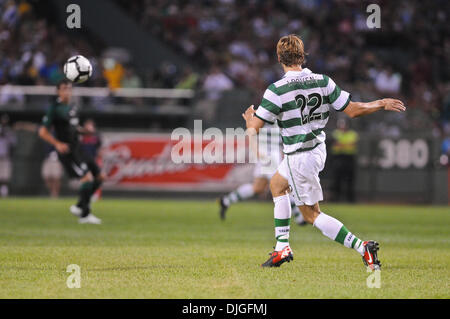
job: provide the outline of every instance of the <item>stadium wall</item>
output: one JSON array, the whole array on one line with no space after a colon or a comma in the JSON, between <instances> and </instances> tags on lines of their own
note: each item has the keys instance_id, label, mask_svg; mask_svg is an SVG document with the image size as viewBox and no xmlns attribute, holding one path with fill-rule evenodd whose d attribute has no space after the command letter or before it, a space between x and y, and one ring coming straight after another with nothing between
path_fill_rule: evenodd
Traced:
<instances>
[{"instance_id":1,"label":"stadium wall","mask_svg":"<svg viewBox=\"0 0 450 319\"><path fill-rule=\"evenodd\" d=\"M198 197L214 195L228 191L243 183L252 180L253 164L244 163L236 164L173 164L170 157L170 152L176 141L171 141L171 134L156 134L132 132L103 132L103 146L101 152L101 162L108 179L104 186L104 195L113 194L124 196L134 196L138 194L161 194L165 196L172 196L176 193L181 197L194 194ZM359 142L358 164L356 183L356 197L358 201L373 202L448 204L449 180L448 168L438 164L439 150L439 141L429 138L405 136L397 138L379 138L375 136L362 135ZM13 164L12 195L45 195L46 193L40 173L40 168L45 155L45 146L34 133L21 131L18 135L18 145L22 146L14 153ZM330 197L332 172L332 157L329 153L326 167L321 176L326 199ZM62 194L74 194L77 184L66 184ZM235 153L242 152L239 145L233 142ZM204 140L201 146L203 150L209 142Z\"/></svg>"}]
</instances>

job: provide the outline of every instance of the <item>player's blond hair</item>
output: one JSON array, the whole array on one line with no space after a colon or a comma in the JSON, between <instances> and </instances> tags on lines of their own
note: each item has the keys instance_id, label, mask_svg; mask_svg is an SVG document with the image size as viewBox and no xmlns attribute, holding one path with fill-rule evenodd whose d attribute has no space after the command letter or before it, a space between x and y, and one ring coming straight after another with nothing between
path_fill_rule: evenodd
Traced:
<instances>
[{"instance_id":1,"label":"player's blond hair","mask_svg":"<svg viewBox=\"0 0 450 319\"><path fill-rule=\"evenodd\" d=\"M303 42L300 37L294 34L289 34L291 35L284 36L278 41L277 46L277 53L279 62L287 66L301 65L304 63L306 54L304 50L304 46Z\"/></svg>"}]
</instances>

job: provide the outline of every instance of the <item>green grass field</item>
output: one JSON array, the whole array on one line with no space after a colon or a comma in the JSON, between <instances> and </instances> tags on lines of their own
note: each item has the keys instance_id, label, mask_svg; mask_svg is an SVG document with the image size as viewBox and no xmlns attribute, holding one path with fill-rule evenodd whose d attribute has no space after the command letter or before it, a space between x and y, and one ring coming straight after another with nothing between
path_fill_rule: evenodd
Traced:
<instances>
[{"instance_id":1,"label":"green grass field","mask_svg":"<svg viewBox=\"0 0 450 319\"><path fill-rule=\"evenodd\" d=\"M262 269L259 265L266 259L274 244L272 203L248 202L232 206L224 223L219 220L216 203L211 201L143 200L117 200L105 199L93 205L95 212L104 221L103 225L80 225L67 209L74 199L55 200L19 198L0 201L0 298L450 298L450 212L448 207L360 205L322 205L322 210L342 221L348 229L363 239L375 239L380 242L379 256L383 265L381 276L381 288L368 288L365 281L368 276L358 253L325 238L316 228L291 225L291 246L294 252L295 261L276 269ZM69 289L66 285L68 274L65 269L70 263L81 266L81 289Z\"/></svg>"}]
</instances>

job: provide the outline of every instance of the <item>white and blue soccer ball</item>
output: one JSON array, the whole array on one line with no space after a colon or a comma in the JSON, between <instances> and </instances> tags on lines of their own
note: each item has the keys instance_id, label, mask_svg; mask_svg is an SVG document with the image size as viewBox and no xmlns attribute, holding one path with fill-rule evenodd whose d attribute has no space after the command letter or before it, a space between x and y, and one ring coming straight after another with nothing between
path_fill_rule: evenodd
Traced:
<instances>
[{"instance_id":1,"label":"white and blue soccer ball","mask_svg":"<svg viewBox=\"0 0 450 319\"><path fill-rule=\"evenodd\" d=\"M64 73L67 78L71 81L77 83L82 83L89 79L92 74L92 65L88 59L81 55L77 55L69 58L64 66Z\"/></svg>"}]
</instances>

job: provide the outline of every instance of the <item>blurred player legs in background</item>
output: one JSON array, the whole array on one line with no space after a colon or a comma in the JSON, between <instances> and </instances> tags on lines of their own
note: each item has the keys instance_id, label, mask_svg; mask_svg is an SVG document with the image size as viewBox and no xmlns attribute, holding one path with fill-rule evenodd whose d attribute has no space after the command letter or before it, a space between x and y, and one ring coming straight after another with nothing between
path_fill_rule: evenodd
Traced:
<instances>
[{"instance_id":1,"label":"blurred player legs in background","mask_svg":"<svg viewBox=\"0 0 450 319\"><path fill-rule=\"evenodd\" d=\"M61 181L63 174L63 168L61 164L58 159L58 155L57 155L56 151L52 151L43 162L41 172L42 178L43 178L52 198L56 198L59 197L60 190L61 186Z\"/></svg>"},{"instance_id":2,"label":"blurred player legs in background","mask_svg":"<svg viewBox=\"0 0 450 319\"><path fill-rule=\"evenodd\" d=\"M9 184L11 176L12 171L11 154L12 148L16 143L16 138L14 133L9 125L9 118L7 114L3 114L0 119L0 197L7 197L9 193Z\"/></svg>"},{"instance_id":3,"label":"blurred player legs in background","mask_svg":"<svg viewBox=\"0 0 450 319\"><path fill-rule=\"evenodd\" d=\"M256 195L261 195L266 191L269 184L271 178L273 174L269 176L267 175L261 174L261 164L257 163L254 169L254 178L253 183L243 184L233 191L223 196L219 199L220 209L220 216L223 221L226 217L226 213L228 209L232 204L245 200L250 199ZM307 225L300 211L296 206L292 195L290 195L292 212L293 212L295 218L295 222L299 225Z\"/></svg>"},{"instance_id":4,"label":"blurred player legs in background","mask_svg":"<svg viewBox=\"0 0 450 319\"><path fill-rule=\"evenodd\" d=\"M11 175L12 165L11 167L11 162L8 158L4 157L6 158L0 158L0 196L3 197L7 197L9 193L9 183Z\"/></svg>"},{"instance_id":5,"label":"blurred player legs in background","mask_svg":"<svg viewBox=\"0 0 450 319\"><path fill-rule=\"evenodd\" d=\"M81 136L81 148L84 153L91 158L95 160L98 166L101 167L101 161L99 152L102 144L100 135L97 130L95 122L93 119L86 119L83 124L83 128L87 132ZM96 201L101 198L101 187L95 191L95 192L91 198L91 203Z\"/></svg>"}]
</instances>

